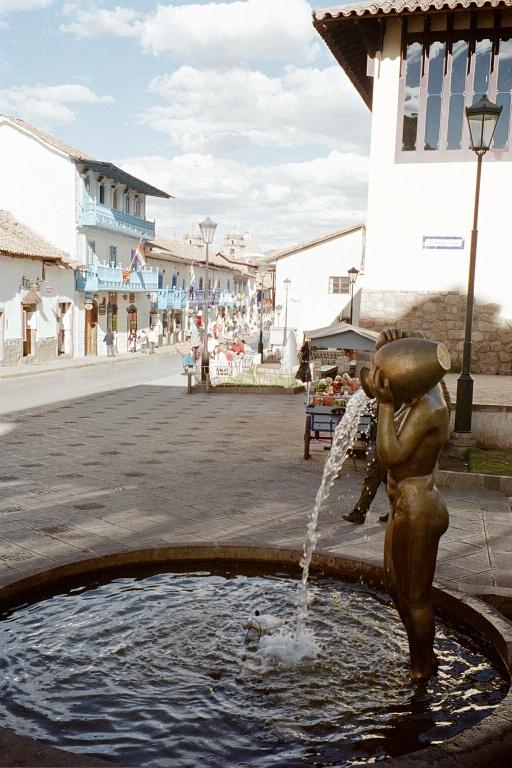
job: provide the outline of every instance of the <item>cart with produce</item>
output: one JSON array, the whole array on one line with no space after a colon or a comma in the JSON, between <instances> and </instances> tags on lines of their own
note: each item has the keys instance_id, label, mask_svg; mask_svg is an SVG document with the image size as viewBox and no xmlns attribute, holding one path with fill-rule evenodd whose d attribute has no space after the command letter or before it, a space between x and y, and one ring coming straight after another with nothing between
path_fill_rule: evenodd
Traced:
<instances>
[{"instance_id":1,"label":"cart with produce","mask_svg":"<svg viewBox=\"0 0 512 768\"><path fill-rule=\"evenodd\" d=\"M359 386L359 382L347 376L338 376L333 379L328 377L311 382L307 387L306 398L306 417L304 439L304 459L310 459L310 445L312 441L325 443L324 447L327 451L331 447L333 434L339 422L344 416L348 399ZM369 433L372 416L369 412L362 415L359 423L355 442L349 454L355 458L359 456L363 458L367 458L369 439Z\"/></svg>"}]
</instances>

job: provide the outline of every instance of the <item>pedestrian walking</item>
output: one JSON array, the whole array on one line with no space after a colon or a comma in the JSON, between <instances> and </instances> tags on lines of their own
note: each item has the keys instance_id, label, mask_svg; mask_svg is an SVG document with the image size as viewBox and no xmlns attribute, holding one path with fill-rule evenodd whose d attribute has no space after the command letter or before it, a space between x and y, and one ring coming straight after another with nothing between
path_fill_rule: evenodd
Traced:
<instances>
[{"instance_id":1,"label":"pedestrian walking","mask_svg":"<svg viewBox=\"0 0 512 768\"><path fill-rule=\"evenodd\" d=\"M107 351L107 357L115 357L115 351L114 347L115 341L115 335L114 331L109 330L105 335L103 340L106 345Z\"/></svg>"},{"instance_id":2,"label":"pedestrian walking","mask_svg":"<svg viewBox=\"0 0 512 768\"><path fill-rule=\"evenodd\" d=\"M141 330L138 337L139 348L141 353L145 354L147 351L147 335L145 330L141 328Z\"/></svg>"},{"instance_id":3,"label":"pedestrian walking","mask_svg":"<svg viewBox=\"0 0 512 768\"><path fill-rule=\"evenodd\" d=\"M149 330L148 336L149 354L154 354L156 346L158 342L158 335L155 327L153 325Z\"/></svg>"},{"instance_id":4,"label":"pedestrian walking","mask_svg":"<svg viewBox=\"0 0 512 768\"><path fill-rule=\"evenodd\" d=\"M129 352L135 353L136 352L137 344L137 334L135 330L131 330L128 339L128 348Z\"/></svg>"}]
</instances>

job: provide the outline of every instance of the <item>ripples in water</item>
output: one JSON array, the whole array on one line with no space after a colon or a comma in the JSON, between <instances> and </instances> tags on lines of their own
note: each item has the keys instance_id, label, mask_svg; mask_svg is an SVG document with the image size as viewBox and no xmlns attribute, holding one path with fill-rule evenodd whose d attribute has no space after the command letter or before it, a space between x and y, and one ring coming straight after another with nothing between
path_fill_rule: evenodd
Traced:
<instances>
[{"instance_id":1,"label":"ripples in water","mask_svg":"<svg viewBox=\"0 0 512 768\"><path fill-rule=\"evenodd\" d=\"M107 756L122 764L180 768L200 765L204 768L292 766L350 766L409 752L448 738L485 717L505 694L508 686L471 638L445 624L438 625L435 644L440 663L438 674L421 693L408 678L408 647L404 630L390 601L383 595L337 581L312 581L309 623L322 653L295 666L262 658L258 633L247 631L247 620L257 611L287 620L297 612L297 581L286 577L224 576L207 572L158 574L139 578L122 578L91 588L80 588L13 611L0 624L0 716L5 727L76 752Z\"/></svg>"}]
</instances>

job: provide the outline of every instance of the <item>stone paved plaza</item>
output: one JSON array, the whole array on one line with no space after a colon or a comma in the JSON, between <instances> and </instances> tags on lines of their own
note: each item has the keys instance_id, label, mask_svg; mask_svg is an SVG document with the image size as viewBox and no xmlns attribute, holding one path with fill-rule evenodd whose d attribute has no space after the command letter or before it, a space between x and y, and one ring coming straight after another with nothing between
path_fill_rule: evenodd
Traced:
<instances>
[{"instance_id":1,"label":"stone paved plaza","mask_svg":"<svg viewBox=\"0 0 512 768\"><path fill-rule=\"evenodd\" d=\"M182 378L175 374L137 385L2 415L0 490L0 582L1 586L57 565L126 550L188 543L270 545L301 548L308 514L312 507L326 455L321 445L312 444L312 460L303 461L304 406L302 396L268 395L186 394ZM451 516L450 528L442 540L436 579L439 584L476 592L486 588L512 588L512 518L509 500L497 492L444 490ZM374 561L382 558L384 526L376 517L388 507L382 488L364 526L352 526L341 519L342 513L351 509L364 476L364 463L347 462L320 517L320 549ZM43 386L44 375L29 376L32 388Z\"/></svg>"}]
</instances>

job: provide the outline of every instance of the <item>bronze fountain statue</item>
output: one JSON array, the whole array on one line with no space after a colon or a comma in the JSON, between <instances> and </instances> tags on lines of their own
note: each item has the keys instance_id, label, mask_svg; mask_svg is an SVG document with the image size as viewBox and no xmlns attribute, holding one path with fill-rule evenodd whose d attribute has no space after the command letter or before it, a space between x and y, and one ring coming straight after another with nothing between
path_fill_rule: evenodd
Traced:
<instances>
[{"instance_id":1,"label":"bronze fountain statue","mask_svg":"<svg viewBox=\"0 0 512 768\"><path fill-rule=\"evenodd\" d=\"M376 449L380 460L387 469L387 491L391 507L385 538L384 563L386 586L392 596L408 635L411 678L423 681L435 671L436 662L433 650L434 634L434 616L432 590L439 540L448 527L448 512L444 501L434 482L433 475L441 450L448 437L449 411L441 380L450 367L449 353L444 345L426 339L421 335L394 328L382 332L378 338L372 370L363 369L361 376L365 393L379 400L379 412Z\"/></svg>"}]
</instances>

